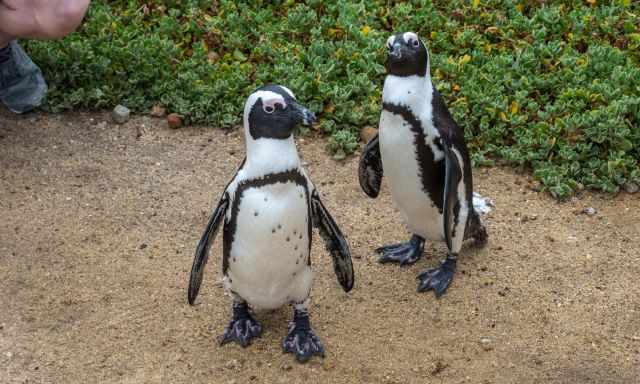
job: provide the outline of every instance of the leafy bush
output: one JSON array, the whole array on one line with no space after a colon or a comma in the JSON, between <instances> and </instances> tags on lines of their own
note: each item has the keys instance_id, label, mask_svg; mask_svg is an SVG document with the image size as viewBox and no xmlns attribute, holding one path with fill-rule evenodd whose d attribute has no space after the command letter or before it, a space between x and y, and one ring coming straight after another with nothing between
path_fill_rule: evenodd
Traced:
<instances>
[{"instance_id":1,"label":"leafy bush","mask_svg":"<svg viewBox=\"0 0 640 384\"><path fill-rule=\"evenodd\" d=\"M126 1L93 1L85 23L78 32L59 42L28 42L29 51L46 73L50 86L47 108L55 111L77 107L108 108L119 102L141 112L158 102L192 122L225 127L239 123L244 99L257 85L275 82L287 85L322 118L318 128L331 135L328 148L340 158L356 150L359 127L378 124L386 40L391 31L417 31L429 45L432 56L432 77L467 136L475 164L490 164L499 158L511 164L531 167L544 188L560 199L583 187L614 192L625 182L640 182L640 6L631 0L541 1L487 0L419 1L405 2L332 0L282 1L151 1L132 0Z\"/></svg>"}]
</instances>

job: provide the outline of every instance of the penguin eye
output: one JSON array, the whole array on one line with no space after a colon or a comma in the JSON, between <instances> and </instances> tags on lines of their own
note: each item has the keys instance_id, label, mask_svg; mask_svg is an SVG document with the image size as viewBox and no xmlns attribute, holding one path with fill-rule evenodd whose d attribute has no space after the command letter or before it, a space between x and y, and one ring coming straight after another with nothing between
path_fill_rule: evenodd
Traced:
<instances>
[{"instance_id":1,"label":"penguin eye","mask_svg":"<svg viewBox=\"0 0 640 384\"><path fill-rule=\"evenodd\" d=\"M419 47L419 41L417 40L413 40L413 38L410 42L410 44L414 47Z\"/></svg>"},{"instance_id":2,"label":"penguin eye","mask_svg":"<svg viewBox=\"0 0 640 384\"><path fill-rule=\"evenodd\" d=\"M275 111L274 107L270 106L271 105L267 105L263 107L264 112L265 112L269 114L273 113Z\"/></svg>"}]
</instances>

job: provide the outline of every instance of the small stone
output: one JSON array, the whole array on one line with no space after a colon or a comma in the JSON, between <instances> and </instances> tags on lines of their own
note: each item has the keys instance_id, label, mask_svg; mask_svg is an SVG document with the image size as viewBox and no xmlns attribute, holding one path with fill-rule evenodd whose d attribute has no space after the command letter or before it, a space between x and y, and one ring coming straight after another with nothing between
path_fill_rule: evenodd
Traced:
<instances>
[{"instance_id":1,"label":"small stone","mask_svg":"<svg viewBox=\"0 0 640 384\"><path fill-rule=\"evenodd\" d=\"M361 139L364 143L368 143L378 132L378 130L370 126L366 126L361 129L360 134Z\"/></svg>"},{"instance_id":2,"label":"small stone","mask_svg":"<svg viewBox=\"0 0 640 384\"><path fill-rule=\"evenodd\" d=\"M624 184L623 187L627 193L632 194L637 193L640 189L640 188L638 185L638 184L632 182L628 182Z\"/></svg>"},{"instance_id":3,"label":"small stone","mask_svg":"<svg viewBox=\"0 0 640 384\"><path fill-rule=\"evenodd\" d=\"M145 243L142 243L139 247L140 250L143 250L147 248L149 246Z\"/></svg>"},{"instance_id":4,"label":"small stone","mask_svg":"<svg viewBox=\"0 0 640 384\"><path fill-rule=\"evenodd\" d=\"M114 121L118 124L122 124L128 121L130 117L130 110L126 107L122 105L117 105L114 109L112 113L112 117Z\"/></svg>"},{"instance_id":5,"label":"small stone","mask_svg":"<svg viewBox=\"0 0 640 384\"><path fill-rule=\"evenodd\" d=\"M583 213L589 216L592 216L596 214L597 212L598 211L594 208L592 207L588 207L583 209Z\"/></svg>"},{"instance_id":6,"label":"small stone","mask_svg":"<svg viewBox=\"0 0 640 384\"><path fill-rule=\"evenodd\" d=\"M481 346L485 351L489 351L493 349L493 341L491 338L487 337L481 337L479 342Z\"/></svg>"},{"instance_id":7,"label":"small stone","mask_svg":"<svg viewBox=\"0 0 640 384\"><path fill-rule=\"evenodd\" d=\"M157 104L153 106L150 112L150 115L154 117L164 117L166 114L166 109L162 106L158 104Z\"/></svg>"},{"instance_id":8,"label":"small stone","mask_svg":"<svg viewBox=\"0 0 640 384\"><path fill-rule=\"evenodd\" d=\"M179 115L175 113L174 113L167 115L167 122L170 128L175 129L180 128L182 125L182 121Z\"/></svg>"},{"instance_id":9,"label":"small stone","mask_svg":"<svg viewBox=\"0 0 640 384\"><path fill-rule=\"evenodd\" d=\"M293 368L292 365L288 364L286 364L282 366L282 370L286 371L290 371Z\"/></svg>"},{"instance_id":10,"label":"small stone","mask_svg":"<svg viewBox=\"0 0 640 384\"><path fill-rule=\"evenodd\" d=\"M106 121L102 121L98 123L97 122L96 127L98 129L103 130L107 128L107 123Z\"/></svg>"}]
</instances>

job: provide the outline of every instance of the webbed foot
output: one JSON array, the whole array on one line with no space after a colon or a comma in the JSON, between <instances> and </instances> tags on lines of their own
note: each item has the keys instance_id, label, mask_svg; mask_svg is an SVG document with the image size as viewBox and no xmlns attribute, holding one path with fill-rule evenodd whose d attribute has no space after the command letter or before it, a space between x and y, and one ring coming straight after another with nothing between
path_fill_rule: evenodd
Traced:
<instances>
[{"instance_id":1,"label":"webbed foot","mask_svg":"<svg viewBox=\"0 0 640 384\"><path fill-rule=\"evenodd\" d=\"M247 303L238 303L234 302L233 307L233 316L220 341L220 346L232 341L235 341L244 348L248 346L254 338L259 337L262 331L262 327L258 321L250 314Z\"/></svg>"},{"instance_id":2,"label":"webbed foot","mask_svg":"<svg viewBox=\"0 0 640 384\"><path fill-rule=\"evenodd\" d=\"M392 262L399 263L401 266L413 264L421 258L423 253L425 240L421 237L417 235L413 235L409 242L380 247L375 251L381 255L378 261L381 263L387 263Z\"/></svg>"},{"instance_id":3,"label":"webbed foot","mask_svg":"<svg viewBox=\"0 0 640 384\"><path fill-rule=\"evenodd\" d=\"M285 353L294 353L298 362L303 363L309 360L312 356L317 355L325 358L324 348L319 338L311 328L308 313L295 309L293 321L289 322L289 332L283 341L283 349Z\"/></svg>"},{"instance_id":4,"label":"webbed foot","mask_svg":"<svg viewBox=\"0 0 640 384\"><path fill-rule=\"evenodd\" d=\"M449 255L442 263L439 268L428 270L418 275L417 278L419 280L418 289L417 287L418 292L424 292L433 289L437 297L442 296L452 281L456 268L456 257Z\"/></svg>"}]
</instances>

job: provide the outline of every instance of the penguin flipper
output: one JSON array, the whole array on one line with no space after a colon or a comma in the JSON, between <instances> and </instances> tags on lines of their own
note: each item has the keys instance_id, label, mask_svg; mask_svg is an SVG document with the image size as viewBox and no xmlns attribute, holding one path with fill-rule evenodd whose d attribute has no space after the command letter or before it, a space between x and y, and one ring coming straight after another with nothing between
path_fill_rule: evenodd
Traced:
<instances>
[{"instance_id":1,"label":"penguin flipper","mask_svg":"<svg viewBox=\"0 0 640 384\"><path fill-rule=\"evenodd\" d=\"M444 230L445 238L447 246L450 252L452 249L453 213L455 205L458 203L458 194L457 192L458 186L462 178L462 170L458 159L450 144L447 140L442 140L445 156L445 174L444 197L443 208Z\"/></svg>"},{"instance_id":2,"label":"penguin flipper","mask_svg":"<svg viewBox=\"0 0 640 384\"><path fill-rule=\"evenodd\" d=\"M378 134L376 134L366 145L362 153L359 164L359 182L362 189L369 197L376 198L379 194L383 173L383 169L379 144Z\"/></svg>"},{"instance_id":3,"label":"penguin flipper","mask_svg":"<svg viewBox=\"0 0 640 384\"><path fill-rule=\"evenodd\" d=\"M354 282L354 272L349 248L346 240L332 217L320 199L318 192L314 190L311 197L311 202L314 226L319 228L319 232L325 243L325 246L332 256L334 269L337 277L345 292L349 292L353 288Z\"/></svg>"},{"instance_id":4,"label":"penguin flipper","mask_svg":"<svg viewBox=\"0 0 640 384\"><path fill-rule=\"evenodd\" d=\"M215 210L211 216L204 232L197 246L190 275L188 291L188 301L192 306L197 296L202 282L204 268L208 259L209 249L211 244L215 238L218 229L225 216L229 203L228 195L226 193L219 202Z\"/></svg>"}]
</instances>

